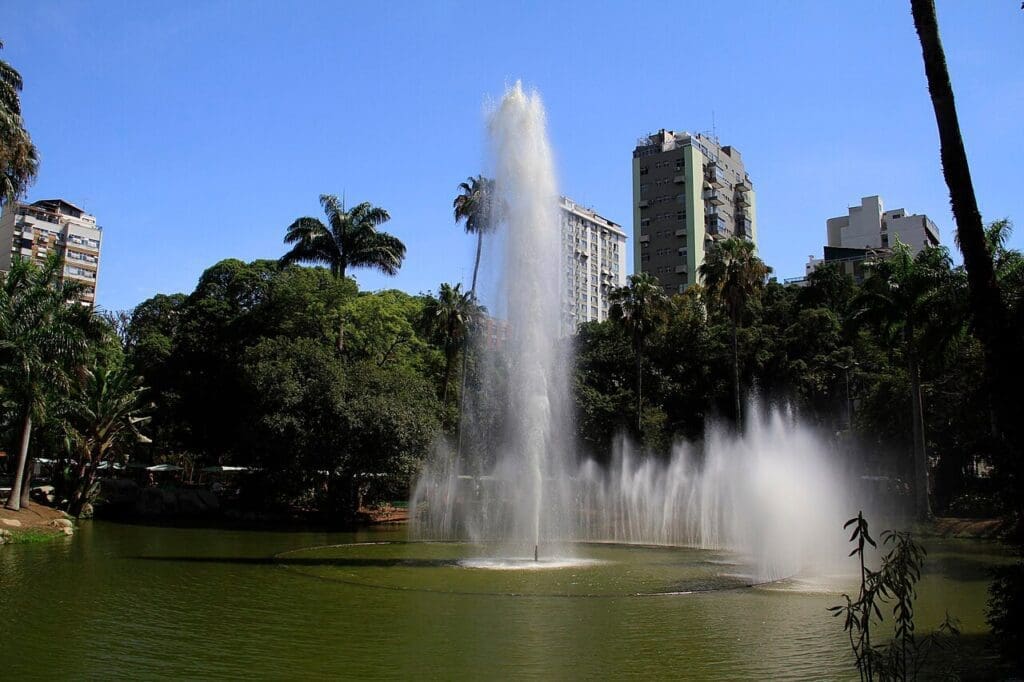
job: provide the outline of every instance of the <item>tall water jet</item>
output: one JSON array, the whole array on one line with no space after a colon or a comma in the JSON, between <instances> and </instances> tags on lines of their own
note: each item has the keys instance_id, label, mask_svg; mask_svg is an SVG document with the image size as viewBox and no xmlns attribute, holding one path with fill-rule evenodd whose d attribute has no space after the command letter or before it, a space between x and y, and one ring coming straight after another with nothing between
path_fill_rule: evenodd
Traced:
<instances>
[{"instance_id":1,"label":"tall water jet","mask_svg":"<svg viewBox=\"0 0 1024 682\"><path fill-rule=\"evenodd\" d=\"M566 511L569 507L567 458L573 454L569 416L567 343L560 339L560 231L557 188L543 105L537 92L527 93L518 82L508 90L489 118L488 126L495 183L494 222L499 227L493 238L501 252L498 290L489 302L494 312L508 320L508 338L505 347L483 359L482 395L471 397L465 420L474 421L479 399L502 402L500 423L480 438L467 438L468 461L438 466L423 475L413 501L418 534L428 537L464 536L477 541L501 541L506 552L538 559L540 552L559 553L555 543L567 536Z\"/></svg>"},{"instance_id":2,"label":"tall water jet","mask_svg":"<svg viewBox=\"0 0 1024 682\"><path fill-rule=\"evenodd\" d=\"M844 520L858 511L849 504L851 482L837 462L834 443L790 414L751 407L745 433L736 433L732 425L708 424L703 445L678 443L664 456L640 451L623 438L611 463L600 465L578 456L567 381L572 363L570 339L561 338L562 253L557 189L542 102L516 83L493 110L488 125L495 182L494 221L498 228L485 244L495 266L497 288L484 298L493 316L508 320L508 342L472 350L477 389L466 395L461 459L442 444L420 475L411 500L412 538L439 540L466 540L485 544L503 567L547 558L549 566L564 565L553 558L572 559L568 553L574 542L673 545L728 551L743 565L738 571L759 581L784 577L844 556L839 530Z\"/></svg>"}]
</instances>

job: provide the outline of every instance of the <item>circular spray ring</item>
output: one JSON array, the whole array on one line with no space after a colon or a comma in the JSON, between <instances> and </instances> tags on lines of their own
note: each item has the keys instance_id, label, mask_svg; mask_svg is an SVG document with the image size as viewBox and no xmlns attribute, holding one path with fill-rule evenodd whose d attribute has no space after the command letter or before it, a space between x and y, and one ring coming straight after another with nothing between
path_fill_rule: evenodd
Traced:
<instances>
[{"instance_id":1,"label":"circular spray ring","mask_svg":"<svg viewBox=\"0 0 1024 682\"><path fill-rule=\"evenodd\" d=\"M570 544L570 556L543 559L501 557L486 546L455 542L414 542L386 541L316 546L282 552L274 556L274 562L292 573L313 579L375 589L466 596L593 598L684 595L750 588L768 582L748 574L732 554L690 548L593 543Z\"/></svg>"}]
</instances>

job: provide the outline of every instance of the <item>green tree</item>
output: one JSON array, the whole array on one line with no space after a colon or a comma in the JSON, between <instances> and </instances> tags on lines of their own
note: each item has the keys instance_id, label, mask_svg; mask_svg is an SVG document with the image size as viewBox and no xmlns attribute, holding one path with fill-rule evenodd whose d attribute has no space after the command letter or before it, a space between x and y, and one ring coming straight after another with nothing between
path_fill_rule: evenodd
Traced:
<instances>
[{"instance_id":1,"label":"green tree","mask_svg":"<svg viewBox=\"0 0 1024 682\"><path fill-rule=\"evenodd\" d=\"M615 289L610 294L609 298L612 304L609 313L610 319L622 328L630 338L634 355L635 371L637 432L643 433L643 404L642 377L645 346L649 337L664 323L670 309L671 304L657 278L647 273L637 273L628 277L626 286Z\"/></svg>"},{"instance_id":2,"label":"green tree","mask_svg":"<svg viewBox=\"0 0 1024 682\"><path fill-rule=\"evenodd\" d=\"M471 292L461 292L461 284L450 285L444 282L439 289L437 297L429 297L423 310L423 327L427 334L443 347L445 362L441 395L442 406L447 408L449 391L456 360L464 348L470 333L477 322L481 310Z\"/></svg>"},{"instance_id":3,"label":"green tree","mask_svg":"<svg viewBox=\"0 0 1024 682\"><path fill-rule=\"evenodd\" d=\"M38 158L37 151L24 125L21 108L20 95L23 85L23 81L20 73L4 60L0 59L0 207L19 198L35 178L38 171ZM4 43L0 40L0 50Z\"/></svg>"},{"instance_id":4,"label":"green tree","mask_svg":"<svg viewBox=\"0 0 1024 682\"><path fill-rule=\"evenodd\" d=\"M454 216L456 223L465 221L465 233L477 235L477 244L470 293L475 296L484 235L493 230L495 223L494 204L495 180L479 175L459 184L459 193L453 201Z\"/></svg>"},{"instance_id":5,"label":"green tree","mask_svg":"<svg viewBox=\"0 0 1024 682\"><path fill-rule=\"evenodd\" d=\"M887 340L901 348L906 365L910 389L916 514L921 519L931 518L929 475L921 384L922 348L948 344L961 331L963 316L954 314L958 282L947 251L943 248L927 248L912 257L909 247L897 239L892 256L873 264L858 301L861 314L880 329Z\"/></svg>"},{"instance_id":6,"label":"green tree","mask_svg":"<svg viewBox=\"0 0 1024 682\"><path fill-rule=\"evenodd\" d=\"M68 389L70 375L85 353L90 339L99 336L99 325L92 309L77 302L81 290L79 285L61 279L63 267L57 256L53 255L40 267L29 261L15 257L9 272L0 274L0 382L17 407L21 424L17 460L12 491L5 506L16 511L28 501L19 495L26 477L26 465L34 422L39 423L45 419L52 396Z\"/></svg>"},{"instance_id":7,"label":"green tree","mask_svg":"<svg viewBox=\"0 0 1024 682\"><path fill-rule=\"evenodd\" d=\"M336 278L345 279L348 267L370 267L389 275L396 275L405 257L406 247L398 238L378 229L391 218L386 210L364 201L348 210L335 195L322 194L319 199L327 219L326 226L321 220L311 217L300 217L287 228L284 242L294 246L279 260L283 264L307 263L327 266ZM344 349L344 320L339 325L337 344L339 351Z\"/></svg>"},{"instance_id":8,"label":"green tree","mask_svg":"<svg viewBox=\"0 0 1024 682\"><path fill-rule=\"evenodd\" d=\"M956 241L963 255L968 282L974 325L985 349L988 382L993 395L993 412L1009 498L1014 500L1014 515L1019 526L1018 535L1024 538L1024 459L1019 455L1024 439L1024 403L1018 399L1018 377L1024 375L1024 340L1020 325L1011 321L996 273L976 197L958 118L953 91L938 27L934 0L911 0L912 15L921 46L924 67L939 134L941 163L957 228Z\"/></svg>"},{"instance_id":9,"label":"green tree","mask_svg":"<svg viewBox=\"0 0 1024 682\"><path fill-rule=\"evenodd\" d=\"M733 348L733 382L734 406L737 424L742 425L742 400L740 384L740 369L738 341L738 331L744 315L754 300L760 293L771 270L755 253L756 248L753 242L739 238L729 238L715 243L706 253L704 262L699 269L699 273L711 301L723 307L731 324Z\"/></svg>"},{"instance_id":10,"label":"green tree","mask_svg":"<svg viewBox=\"0 0 1024 682\"><path fill-rule=\"evenodd\" d=\"M138 425L150 419L142 414L144 389L139 378L123 366L108 367L96 366L83 372L79 381L75 382L68 403L64 423L71 451L77 460L71 484L72 493L69 502L69 512L77 516L88 499L87 494L95 481L98 468L104 462L113 463L114 459L123 456L132 443L149 441L138 430Z\"/></svg>"}]
</instances>

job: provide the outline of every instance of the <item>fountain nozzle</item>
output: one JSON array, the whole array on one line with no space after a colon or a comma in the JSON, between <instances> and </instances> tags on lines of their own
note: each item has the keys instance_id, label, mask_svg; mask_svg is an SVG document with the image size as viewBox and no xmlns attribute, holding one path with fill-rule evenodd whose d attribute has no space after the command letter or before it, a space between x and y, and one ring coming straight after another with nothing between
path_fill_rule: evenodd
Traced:
<instances>
[{"instance_id":1,"label":"fountain nozzle","mask_svg":"<svg viewBox=\"0 0 1024 682\"><path fill-rule=\"evenodd\" d=\"M539 561L538 546L538 544L535 544L534 560L535 562Z\"/></svg>"}]
</instances>

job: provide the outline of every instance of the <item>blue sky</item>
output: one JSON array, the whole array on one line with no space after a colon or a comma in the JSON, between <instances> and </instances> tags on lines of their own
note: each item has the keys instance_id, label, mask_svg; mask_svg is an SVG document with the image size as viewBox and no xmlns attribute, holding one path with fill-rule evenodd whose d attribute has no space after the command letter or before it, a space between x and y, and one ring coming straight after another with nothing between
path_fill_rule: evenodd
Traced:
<instances>
[{"instance_id":1,"label":"blue sky","mask_svg":"<svg viewBox=\"0 0 1024 682\"><path fill-rule=\"evenodd\" d=\"M457 184L484 164L483 104L516 78L542 92L563 192L631 230L631 153L637 138L662 127L697 132L715 128L722 142L739 148L757 190L760 252L781 278L801 275L808 255L821 253L827 217L842 214L863 195L880 194L888 207L927 213L939 225L944 243L952 245L953 225L939 163L937 135L908 2L422 2L112 2L4 0L1 54L24 75L24 117L42 156L41 173L28 198L66 197L95 214L105 229L98 302L108 309L130 308L155 293L191 292L202 270L223 258L275 258L282 254L284 228L299 215L320 215L316 197L324 191L385 207L393 218L386 228L407 242L408 260L396 278L356 270L362 288L396 287L415 293L470 276L473 244L450 217ZM1023 13L1018 0L938 1L939 19L981 210L986 220L1011 216L1022 226L1012 245L1024 245L1024 137Z\"/></svg>"}]
</instances>

